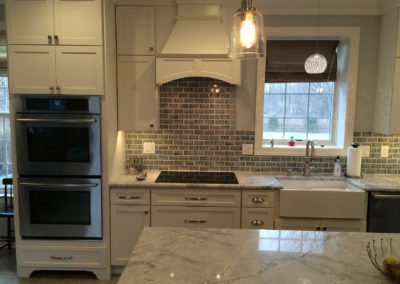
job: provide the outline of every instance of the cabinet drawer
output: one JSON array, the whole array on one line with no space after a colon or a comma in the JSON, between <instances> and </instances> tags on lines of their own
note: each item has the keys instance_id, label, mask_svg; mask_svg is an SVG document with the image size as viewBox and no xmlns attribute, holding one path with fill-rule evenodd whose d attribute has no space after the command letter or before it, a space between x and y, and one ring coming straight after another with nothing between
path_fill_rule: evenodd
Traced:
<instances>
[{"instance_id":1,"label":"cabinet drawer","mask_svg":"<svg viewBox=\"0 0 400 284\"><path fill-rule=\"evenodd\" d=\"M152 226L187 227L223 228L240 228L240 208L220 207L191 207L169 206L152 206L151 217L151 222Z\"/></svg>"},{"instance_id":2,"label":"cabinet drawer","mask_svg":"<svg viewBox=\"0 0 400 284\"><path fill-rule=\"evenodd\" d=\"M274 207L275 193L274 191L243 191L242 194L242 207Z\"/></svg>"},{"instance_id":3,"label":"cabinet drawer","mask_svg":"<svg viewBox=\"0 0 400 284\"><path fill-rule=\"evenodd\" d=\"M43 267L54 268L58 267L63 268L106 268L106 248L90 248L44 247L20 247L17 254L20 258L20 265L30 267Z\"/></svg>"},{"instance_id":4,"label":"cabinet drawer","mask_svg":"<svg viewBox=\"0 0 400 284\"><path fill-rule=\"evenodd\" d=\"M146 189L111 189L111 193L110 200L111 204L120 205L126 204L141 205L149 205L150 203L150 191Z\"/></svg>"},{"instance_id":5,"label":"cabinet drawer","mask_svg":"<svg viewBox=\"0 0 400 284\"><path fill-rule=\"evenodd\" d=\"M274 209L272 208L243 208L242 211L242 226L240 226L244 229L274 229Z\"/></svg>"},{"instance_id":6,"label":"cabinet drawer","mask_svg":"<svg viewBox=\"0 0 400 284\"><path fill-rule=\"evenodd\" d=\"M207 190L203 189L197 190L183 190L166 189L162 190L152 190L152 205L169 205L192 206L213 206L240 207L240 191L228 191L222 190L218 191L214 190Z\"/></svg>"}]
</instances>

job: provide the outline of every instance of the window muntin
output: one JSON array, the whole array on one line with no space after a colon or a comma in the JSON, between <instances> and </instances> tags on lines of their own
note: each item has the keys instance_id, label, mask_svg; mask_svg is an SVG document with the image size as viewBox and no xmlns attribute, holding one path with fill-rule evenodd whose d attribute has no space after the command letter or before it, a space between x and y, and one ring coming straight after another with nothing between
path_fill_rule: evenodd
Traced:
<instances>
[{"instance_id":1,"label":"window muntin","mask_svg":"<svg viewBox=\"0 0 400 284\"><path fill-rule=\"evenodd\" d=\"M334 119L335 82L295 82L291 83L266 83L264 92L263 130L262 141L263 147L268 147L272 138L278 143L284 143L293 136L296 139L308 140L308 139L320 141L327 144L333 139Z\"/></svg>"}]
</instances>

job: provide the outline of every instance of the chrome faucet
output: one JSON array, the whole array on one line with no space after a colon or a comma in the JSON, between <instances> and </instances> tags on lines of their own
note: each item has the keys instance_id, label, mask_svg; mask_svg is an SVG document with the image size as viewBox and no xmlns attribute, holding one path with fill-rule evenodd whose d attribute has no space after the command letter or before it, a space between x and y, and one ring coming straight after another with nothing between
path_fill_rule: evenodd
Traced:
<instances>
[{"instance_id":1,"label":"chrome faucet","mask_svg":"<svg viewBox=\"0 0 400 284\"><path fill-rule=\"evenodd\" d=\"M311 166L310 168L310 163L316 155L314 141L310 140L308 140L306 146L306 150L305 161L303 171L303 176L308 176L310 175L310 171L312 168ZM310 151L310 147L311 145L311 149Z\"/></svg>"}]
</instances>

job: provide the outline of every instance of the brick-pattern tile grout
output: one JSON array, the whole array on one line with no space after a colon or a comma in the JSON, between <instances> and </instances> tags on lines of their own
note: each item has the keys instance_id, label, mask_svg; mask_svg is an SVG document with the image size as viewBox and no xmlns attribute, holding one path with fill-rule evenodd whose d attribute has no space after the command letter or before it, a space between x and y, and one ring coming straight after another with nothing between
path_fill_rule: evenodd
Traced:
<instances>
[{"instance_id":1,"label":"brick-pattern tile grout","mask_svg":"<svg viewBox=\"0 0 400 284\"><path fill-rule=\"evenodd\" d=\"M126 166L132 156L140 156L144 158L145 169L154 170L203 171L242 171L265 172L286 172L289 168L297 172L302 172L304 157L288 156L264 156L242 155L241 144L253 144L255 137L254 131L236 130L237 109L236 104L236 87L225 82L207 78L187 78L170 82L160 87L160 130L151 132L141 131L130 131L126 133ZM362 172L370 174L400 174L400 136L385 136L368 132L354 132L354 141L362 145L369 145L371 149L370 158L363 158ZM335 157L317 157L310 165L316 168L315 173L332 175ZM156 142L156 154L142 155L143 142ZM390 146L389 158L380 158L380 148L383 144ZM219 94L209 91L215 83L221 88ZM346 160L343 156L341 160L343 174L345 170Z\"/></svg>"}]
</instances>

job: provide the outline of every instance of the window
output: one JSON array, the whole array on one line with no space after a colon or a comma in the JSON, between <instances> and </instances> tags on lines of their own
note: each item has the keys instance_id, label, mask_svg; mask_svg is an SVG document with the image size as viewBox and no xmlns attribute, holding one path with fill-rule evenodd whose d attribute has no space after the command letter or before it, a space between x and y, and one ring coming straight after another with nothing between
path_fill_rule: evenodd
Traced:
<instances>
[{"instance_id":1,"label":"window","mask_svg":"<svg viewBox=\"0 0 400 284\"><path fill-rule=\"evenodd\" d=\"M277 140L282 139L286 140L292 138L306 140L318 140L324 143L330 141L333 136L332 132L335 86L335 82L294 82L292 83L266 83L264 90L263 138L263 145L269 145L271 139Z\"/></svg>"},{"instance_id":2,"label":"window","mask_svg":"<svg viewBox=\"0 0 400 284\"><path fill-rule=\"evenodd\" d=\"M7 177L11 177L12 173L11 148L10 135L9 103L8 84L8 78L2 75L0 78L0 179Z\"/></svg>"},{"instance_id":3,"label":"window","mask_svg":"<svg viewBox=\"0 0 400 284\"><path fill-rule=\"evenodd\" d=\"M357 27L320 27L320 40L318 44L318 52L323 54L329 63L326 73L311 76L304 72L304 60L311 54L315 52L315 30L307 27L268 27L266 31L267 45L267 59L257 61L257 78L265 78L265 82L257 82L255 141L255 155L274 155L303 156L307 139L316 141L316 154L320 156L327 156L346 155L346 147L350 146L353 140L355 105L357 86L359 38L361 30ZM332 52L328 55L319 49L323 47L322 40L326 43L326 47ZM293 136L296 141L295 147L289 147L288 140ZM294 45L287 44L288 41L297 41Z\"/></svg>"}]
</instances>

